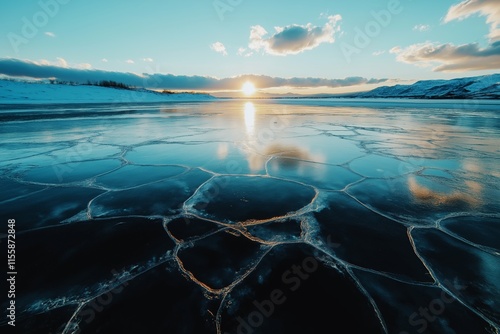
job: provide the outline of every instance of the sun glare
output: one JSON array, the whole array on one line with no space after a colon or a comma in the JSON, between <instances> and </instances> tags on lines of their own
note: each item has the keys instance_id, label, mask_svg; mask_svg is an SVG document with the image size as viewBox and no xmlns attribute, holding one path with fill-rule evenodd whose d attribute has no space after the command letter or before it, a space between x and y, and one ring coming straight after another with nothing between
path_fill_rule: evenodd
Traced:
<instances>
[{"instance_id":1,"label":"sun glare","mask_svg":"<svg viewBox=\"0 0 500 334\"><path fill-rule=\"evenodd\" d=\"M256 90L255 86L251 82L247 82L243 85L242 90L242 91L245 95L249 96L254 94Z\"/></svg>"}]
</instances>

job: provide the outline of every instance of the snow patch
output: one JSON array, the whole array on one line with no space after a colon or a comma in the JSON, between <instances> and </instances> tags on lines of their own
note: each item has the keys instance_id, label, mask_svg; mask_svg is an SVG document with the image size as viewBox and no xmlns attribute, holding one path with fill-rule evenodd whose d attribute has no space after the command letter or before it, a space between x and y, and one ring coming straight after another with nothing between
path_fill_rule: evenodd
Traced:
<instances>
[{"instance_id":1,"label":"snow patch","mask_svg":"<svg viewBox=\"0 0 500 334\"><path fill-rule=\"evenodd\" d=\"M144 89L120 89L96 86L82 85L74 85L39 83L4 80L0 80L0 104L48 104L71 103L132 103L157 102L204 101L215 100L216 98L208 94L181 93L171 94L166 94Z\"/></svg>"}]
</instances>

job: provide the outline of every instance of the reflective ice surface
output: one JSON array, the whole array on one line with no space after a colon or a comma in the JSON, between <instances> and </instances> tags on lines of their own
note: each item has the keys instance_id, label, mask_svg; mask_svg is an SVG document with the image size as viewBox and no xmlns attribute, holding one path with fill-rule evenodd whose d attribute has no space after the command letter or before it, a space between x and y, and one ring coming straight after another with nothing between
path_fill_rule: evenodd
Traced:
<instances>
[{"instance_id":1,"label":"reflective ice surface","mask_svg":"<svg viewBox=\"0 0 500 334\"><path fill-rule=\"evenodd\" d=\"M350 102L343 105L329 100L283 100L275 101L228 101L150 105L71 105L52 107L0 106L0 209L4 218L17 220L17 321L22 333L318 333L347 326L351 333L498 333L500 321L500 104L494 102L446 101ZM3 316L0 326L7 326Z\"/></svg>"}]
</instances>

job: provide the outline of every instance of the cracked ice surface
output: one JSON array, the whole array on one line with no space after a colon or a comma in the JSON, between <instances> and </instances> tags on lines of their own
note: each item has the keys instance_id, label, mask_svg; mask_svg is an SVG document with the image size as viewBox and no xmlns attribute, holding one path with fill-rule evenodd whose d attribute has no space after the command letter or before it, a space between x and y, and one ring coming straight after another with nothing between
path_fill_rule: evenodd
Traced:
<instances>
[{"instance_id":1,"label":"cracked ice surface","mask_svg":"<svg viewBox=\"0 0 500 334\"><path fill-rule=\"evenodd\" d=\"M422 103L360 102L342 106L327 100L253 101L132 105L72 105L52 107L0 106L0 209L4 219L16 219L17 289L16 293L17 325L23 333L316 333L349 325L351 333L498 333L500 321L500 173L499 152L500 104L492 102L471 106L456 101ZM4 313L0 327L7 327Z\"/></svg>"}]
</instances>

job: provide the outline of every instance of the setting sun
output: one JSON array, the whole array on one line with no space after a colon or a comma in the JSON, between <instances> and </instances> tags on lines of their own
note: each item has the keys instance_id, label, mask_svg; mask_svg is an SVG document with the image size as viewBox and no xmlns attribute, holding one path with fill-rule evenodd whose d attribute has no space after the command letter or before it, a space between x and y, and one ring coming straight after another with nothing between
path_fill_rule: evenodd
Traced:
<instances>
[{"instance_id":1,"label":"setting sun","mask_svg":"<svg viewBox=\"0 0 500 334\"><path fill-rule=\"evenodd\" d=\"M249 96L254 94L256 90L255 86L251 82L247 82L243 85L242 90L242 91L245 95Z\"/></svg>"}]
</instances>

